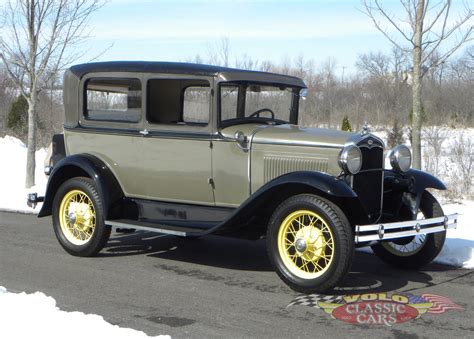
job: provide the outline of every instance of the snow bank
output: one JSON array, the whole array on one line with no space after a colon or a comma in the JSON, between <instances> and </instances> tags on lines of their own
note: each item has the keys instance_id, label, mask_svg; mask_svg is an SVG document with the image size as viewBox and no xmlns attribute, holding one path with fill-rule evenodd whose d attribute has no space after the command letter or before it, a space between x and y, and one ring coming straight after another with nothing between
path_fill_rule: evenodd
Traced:
<instances>
[{"instance_id":1,"label":"snow bank","mask_svg":"<svg viewBox=\"0 0 474 339\"><path fill-rule=\"evenodd\" d=\"M456 204L447 204L443 205L443 210L445 214L458 213L459 215L457 229L448 230L445 244L441 252L435 260L436 262L440 263L468 269L474 269L474 201L464 200L460 203Z\"/></svg>"},{"instance_id":2,"label":"snow bank","mask_svg":"<svg viewBox=\"0 0 474 339\"><path fill-rule=\"evenodd\" d=\"M2 160L0 168L0 209L5 210L27 213L38 213L40 205L34 210L28 207L26 203L26 197L29 192L37 192L41 195L44 195L47 179L43 172L44 162L47 150L43 149L36 151L36 159L35 186L29 189L25 189L26 165L27 148L19 139L9 136L0 139L0 156Z\"/></svg>"},{"instance_id":3,"label":"snow bank","mask_svg":"<svg viewBox=\"0 0 474 339\"><path fill-rule=\"evenodd\" d=\"M143 332L127 328L123 328L106 322L101 316L90 314L86 314L79 312L69 312L61 311L56 305L55 299L39 292L30 294L22 293L10 293L5 288L0 286L0 338L32 338L43 337L51 339L59 339L68 338L72 339L95 338L137 339L142 338L170 338L170 336L165 336L149 337Z\"/></svg>"}]
</instances>

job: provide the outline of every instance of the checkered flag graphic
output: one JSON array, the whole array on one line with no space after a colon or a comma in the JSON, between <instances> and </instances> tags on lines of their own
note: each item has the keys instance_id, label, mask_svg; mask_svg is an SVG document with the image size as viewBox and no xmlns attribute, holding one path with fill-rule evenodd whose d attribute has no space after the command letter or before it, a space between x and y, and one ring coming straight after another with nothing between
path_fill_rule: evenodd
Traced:
<instances>
[{"instance_id":1,"label":"checkered flag graphic","mask_svg":"<svg viewBox=\"0 0 474 339\"><path fill-rule=\"evenodd\" d=\"M295 305L312 307L316 308L320 308L317 302L332 303L340 304L344 303L343 298L343 296L325 295L313 294L309 294L311 295L302 295L295 298L287 307L293 306Z\"/></svg>"}]
</instances>

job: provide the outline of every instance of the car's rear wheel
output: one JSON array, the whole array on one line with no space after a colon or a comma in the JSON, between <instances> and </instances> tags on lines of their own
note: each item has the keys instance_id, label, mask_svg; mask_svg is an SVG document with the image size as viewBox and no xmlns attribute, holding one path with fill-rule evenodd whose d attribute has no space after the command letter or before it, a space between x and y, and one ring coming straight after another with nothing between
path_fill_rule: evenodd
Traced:
<instances>
[{"instance_id":1,"label":"car's rear wheel","mask_svg":"<svg viewBox=\"0 0 474 339\"><path fill-rule=\"evenodd\" d=\"M347 273L351 266L354 250L353 235L349 223L341 210L328 200L313 195L303 194L288 198L276 209L270 221L267 233L267 246L269 257L277 273L283 281L296 291L308 293L324 292L339 284Z\"/></svg>"},{"instance_id":2,"label":"car's rear wheel","mask_svg":"<svg viewBox=\"0 0 474 339\"><path fill-rule=\"evenodd\" d=\"M105 225L102 202L94 182L90 179L81 177L69 179L60 186L55 196L53 203L53 225L56 237L63 248L69 253L76 256L92 256L98 253L105 245L110 235L111 228Z\"/></svg>"},{"instance_id":3,"label":"car's rear wheel","mask_svg":"<svg viewBox=\"0 0 474 339\"><path fill-rule=\"evenodd\" d=\"M446 231L430 234L423 234L410 237L402 238L392 241L388 241L380 242L372 246L372 250L380 259L389 264L396 267L406 269L417 269L431 262L441 251L445 241ZM420 204L418 216L419 219L439 217L444 215L441 206L433 195L426 191L423 194Z\"/></svg>"}]
</instances>

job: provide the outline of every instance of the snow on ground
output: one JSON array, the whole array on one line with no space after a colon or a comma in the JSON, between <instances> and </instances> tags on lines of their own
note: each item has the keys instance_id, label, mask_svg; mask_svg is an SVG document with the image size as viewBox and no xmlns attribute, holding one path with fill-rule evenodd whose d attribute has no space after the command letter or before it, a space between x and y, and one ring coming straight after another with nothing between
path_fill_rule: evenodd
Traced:
<instances>
[{"instance_id":1,"label":"snow on ground","mask_svg":"<svg viewBox=\"0 0 474 339\"><path fill-rule=\"evenodd\" d=\"M459 204L447 204L443 205L443 210L445 214L459 213L457 229L448 230L445 244L441 252L436 259L436 262L448 265L470 269L474 269L474 201L470 200L464 200Z\"/></svg>"},{"instance_id":2,"label":"snow on ground","mask_svg":"<svg viewBox=\"0 0 474 339\"><path fill-rule=\"evenodd\" d=\"M43 196L47 180L43 172L44 159L46 154L46 150L40 150L36 152L37 169L36 172L36 186L28 190L23 188L24 184L26 161L26 147L21 141L15 138L8 136L4 138L0 138L0 156L4 159L8 159L8 165L0 166L0 210L4 210L19 211L27 213L37 213L42 205L40 203L34 211L26 205L26 196L28 192L37 192ZM446 214L459 213L458 226L457 230L449 230L444 248L435 261L441 263L464 268L474 269L474 200L460 199L460 203L443 203L443 208ZM474 129L465 129L460 132L474 136ZM376 133L385 139L386 135L382 132ZM455 133L448 133L450 139L452 139ZM446 145L452 144L453 140L448 140ZM445 154L450 152L444 150Z\"/></svg>"},{"instance_id":3,"label":"snow on ground","mask_svg":"<svg viewBox=\"0 0 474 339\"><path fill-rule=\"evenodd\" d=\"M0 286L0 338L34 338L46 336L50 339L57 339L68 338L72 339L95 338L137 339L144 338L170 338L170 336L165 336L149 337L143 332L127 328L123 328L106 322L101 316L90 314L86 314L79 312L69 312L61 311L56 305L55 299L39 292L30 294L22 293L14 293L8 292L5 288Z\"/></svg>"},{"instance_id":4,"label":"snow on ground","mask_svg":"<svg viewBox=\"0 0 474 339\"><path fill-rule=\"evenodd\" d=\"M35 181L36 185L30 189L25 189L26 160L27 150L26 146L17 138L7 136L0 139L0 156L2 160L0 168L0 208L3 210L15 211L27 213L38 213L38 206L35 211L26 205L26 197L29 192L37 192L41 195L44 195L47 179L43 172L46 149L41 149L36 152L36 164Z\"/></svg>"}]
</instances>

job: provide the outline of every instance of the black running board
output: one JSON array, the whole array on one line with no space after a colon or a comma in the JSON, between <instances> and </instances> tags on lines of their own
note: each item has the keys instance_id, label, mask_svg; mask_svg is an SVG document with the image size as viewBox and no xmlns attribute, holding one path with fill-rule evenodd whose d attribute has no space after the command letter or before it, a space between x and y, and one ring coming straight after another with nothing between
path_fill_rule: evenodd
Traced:
<instances>
[{"instance_id":1,"label":"black running board","mask_svg":"<svg viewBox=\"0 0 474 339\"><path fill-rule=\"evenodd\" d=\"M106 220L105 223L107 225L119 228L132 228L138 230L178 236L185 237L194 237L202 235L207 233L207 228L201 228L189 227L173 225L166 225L143 221L130 220L124 219L118 220Z\"/></svg>"}]
</instances>

